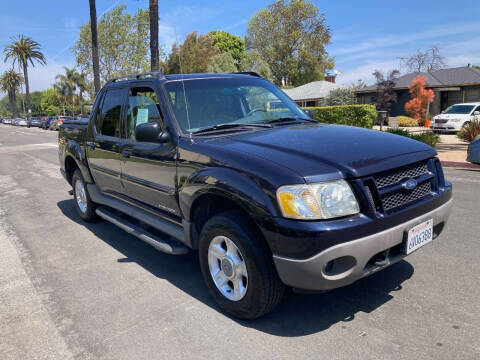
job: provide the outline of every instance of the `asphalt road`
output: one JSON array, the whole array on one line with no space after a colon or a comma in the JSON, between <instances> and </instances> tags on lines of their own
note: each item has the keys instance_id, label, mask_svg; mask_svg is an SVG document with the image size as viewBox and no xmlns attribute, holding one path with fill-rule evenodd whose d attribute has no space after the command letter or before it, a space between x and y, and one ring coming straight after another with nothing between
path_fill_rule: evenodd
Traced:
<instances>
[{"instance_id":1,"label":"asphalt road","mask_svg":"<svg viewBox=\"0 0 480 360\"><path fill-rule=\"evenodd\" d=\"M464 170L446 169L447 177L454 183L454 208L449 224L441 237L394 266L345 288L318 295L289 294L274 312L254 322L237 321L222 314L209 296L201 278L196 253L176 257L163 254L106 222L86 224L75 213L72 197L67 194L69 187L59 174L55 132L0 125L0 359L303 359L480 359L480 172Z\"/></svg>"}]
</instances>

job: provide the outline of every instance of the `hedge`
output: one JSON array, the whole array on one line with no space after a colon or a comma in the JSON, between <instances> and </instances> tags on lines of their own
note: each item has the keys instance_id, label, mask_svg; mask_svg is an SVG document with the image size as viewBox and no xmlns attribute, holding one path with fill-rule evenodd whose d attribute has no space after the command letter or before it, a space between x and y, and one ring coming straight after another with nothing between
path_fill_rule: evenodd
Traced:
<instances>
[{"instance_id":1,"label":"hedge","mask_svg":"<svg viewBox=\"0 0 480 360\"><path fill-rule=\"evenodd\" d=\"M304 108L314 110L314 116L315 120L324 123L347 125L368 128L372 128L377 119L377 112L374 105L340 105L336 106L310 107Z\"/></svg>"},{"instance_id":2,"label":"hedge","mask_svg":"<svg viewBox=\"0 0 480 360\"><path fill-rule=\"evenodd\" d=\"M397 118L397 122L399 127L418 127L419 125L418 121L416 119L406 116L398 116Z\"/></svg>"}]
</instances>

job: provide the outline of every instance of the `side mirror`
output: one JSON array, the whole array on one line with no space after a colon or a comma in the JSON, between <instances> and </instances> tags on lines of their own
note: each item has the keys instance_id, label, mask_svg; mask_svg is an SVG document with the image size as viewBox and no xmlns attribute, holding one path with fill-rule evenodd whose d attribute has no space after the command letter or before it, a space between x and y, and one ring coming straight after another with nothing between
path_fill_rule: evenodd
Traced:
<instances>
[{"instance_id":1,"label":"side mirror","mask_svg":"<svg viewBox=\"0 0 480 360\"><path fill-rule=\"evenodd\" d=\"M314 119L314 111L311 109L304 109L304 111L303 109L304 113L312 119Z\"/></svg>"},{"instance_id":2,"label":"side mirror","mask_svg":"<svg viewBox=\"0 0 480 360\"><path fill-rule=\"evenodd\" d=\"M474 111L473 115L477 116L480 115L480 111Z\"/></svg>"},{"instance_id":3,"label":"side mirror","mask_svg":"<svg viewBox=\"0 0 480 360\"><path fill-rule=\"evenodd\" d=\"M135 137L137 141L142 142L153 142L164 143L166 142L171 138L167 132L162 132L161 128L159 124L155 122L148 122L144 123L138 125L135 129Z\"/></svg>"}]
</instances>

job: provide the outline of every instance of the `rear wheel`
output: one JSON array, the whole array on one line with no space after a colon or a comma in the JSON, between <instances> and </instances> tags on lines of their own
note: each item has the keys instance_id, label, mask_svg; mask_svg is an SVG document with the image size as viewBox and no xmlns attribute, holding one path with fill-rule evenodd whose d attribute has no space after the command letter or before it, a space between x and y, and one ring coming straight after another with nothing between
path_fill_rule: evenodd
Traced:
<instances>
[{"instance_id":1,"label":"rear wheel","mask_svg":"<svg viewBox=\"0 0 480 360\"><path fill-rule=\"evenodd\" d=\"M238 318L251 320L259 317L270 311L281 301L284 291L284 286L281 282L276 271L270 251L257 231L251 223L242 213L235 211L228 211L212 217L205 225L201 232L199 248L199 255L201 268L204 280L212 296L221 308L227 313Z\"/></svg>"},{"instance_id":2,"label":"rear wheel","mask_svg":"<svg viewBox=\"0 0 480 360\"><path fill-rule=\"evenodd\" d=\"M98 219L98 217L95 211L96 205L90 198L86 184L81 173L79 169L76 169L72 177L72 183L73 191L75 206L77 212L82 219L88 222L94 221Z\"/></svg>"}]
</instances>

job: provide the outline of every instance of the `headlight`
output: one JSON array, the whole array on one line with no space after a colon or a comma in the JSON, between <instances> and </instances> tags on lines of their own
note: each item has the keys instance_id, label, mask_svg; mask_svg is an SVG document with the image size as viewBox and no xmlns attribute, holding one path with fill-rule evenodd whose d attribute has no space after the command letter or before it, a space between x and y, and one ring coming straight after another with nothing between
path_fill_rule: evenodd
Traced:
<instances>
[{"instance_id":1,"label":"headlight","mask_svg":"<svg viewBox=\"0 0 480 360\"><path fill-rule=\"evenodd\" d=\"M350 187L346 181L342 180L332 181L314 184L308 184L285 186L280 187L277 191L277 199L284 217L298 219L327 219L345 216L355 214L359 212L359 208L358 203Z\"/></svg>"},{"instance_id":2,"label":"headlight","mask_svg":"<svg viewBox=\"0 0 480 360\"><path fill-rule=\"evenodd\" d=\"M463 120L461 119L450 119L447 121L452 122L460 122Z\"/></svg>"}]
</instances>

